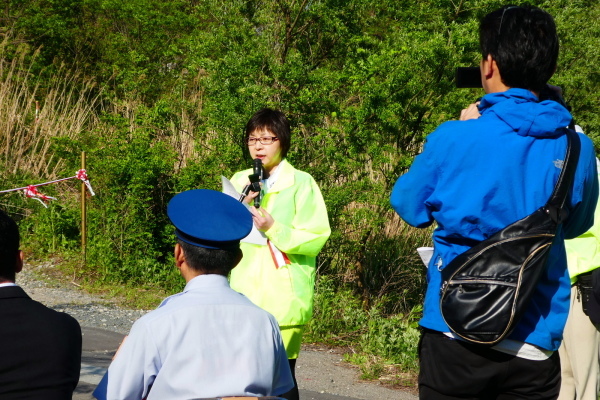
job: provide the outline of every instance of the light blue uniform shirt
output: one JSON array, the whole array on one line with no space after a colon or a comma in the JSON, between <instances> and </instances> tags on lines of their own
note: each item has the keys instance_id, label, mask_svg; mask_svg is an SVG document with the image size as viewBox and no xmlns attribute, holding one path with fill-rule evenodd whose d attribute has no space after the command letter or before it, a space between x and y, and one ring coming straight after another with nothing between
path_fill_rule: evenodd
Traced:
<instances>
[{"instance_id":1,"label":"light blue uniform shirt","mask_svg":"<svg viewBox=\"0 0 600 400\"><path fill-rule=\"evenodd\" d=\"M165 299L159 307L136 321L108 370L107 399L167 399L171 400L231 396L262 396L283 394L293 387L293 381L277 322L272 316L229 287L226 277L218 275L201 275L189 281L183 292Z\"/></svg>"}]
</instances>

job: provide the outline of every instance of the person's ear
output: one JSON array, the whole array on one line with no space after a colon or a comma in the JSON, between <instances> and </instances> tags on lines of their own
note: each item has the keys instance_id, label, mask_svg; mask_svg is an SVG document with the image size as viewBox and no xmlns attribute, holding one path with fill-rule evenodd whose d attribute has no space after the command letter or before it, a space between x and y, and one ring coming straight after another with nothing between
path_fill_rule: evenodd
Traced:
<instances>
[{"instance_id":1,"label":"person's ear","mask_svg":"<svg viewBox=\"0 0 600 400\"><path fill-rule=\"evenodd\" d=\"M24 255L22 251L20 249L17 253L16 257L15 266L15 273L18 273L22 271L24 260Z\"/></svg>"},{"instance_id":2,"label":"person's ear","mask_svg":"<svg viewBox=\"0 0 600 400\"><path fill-rule=\"evenodd\" d=\"M495 65L497 70L496 61L492 58L491 54L488 54L487 57L482 60L481 65L481 71L483 76L487 79L491 78L494 72L494 67Z\"/></svg>"},{"instance_id":3,"label":"person's ear","mask_svg":"<svg viewBox=\"0 0 600 400\"><path fill-rule=\"evenodd\" d=\"M239 248L235 260L234 267L237 266L242 259L243 257L243 252L241 248Z\"/></svg>"},{"instance_id":4,"label":"person's ear","mask_svg":"<svg viewBox=\"0 0 600 400\"><path fill-rule=\"evenodd\" d=\"M183 249L179 243L175 243L174 253L175 263L177 268L181 270L181 266L185 263L185 257Z\"/></svg>"}]
</instances>

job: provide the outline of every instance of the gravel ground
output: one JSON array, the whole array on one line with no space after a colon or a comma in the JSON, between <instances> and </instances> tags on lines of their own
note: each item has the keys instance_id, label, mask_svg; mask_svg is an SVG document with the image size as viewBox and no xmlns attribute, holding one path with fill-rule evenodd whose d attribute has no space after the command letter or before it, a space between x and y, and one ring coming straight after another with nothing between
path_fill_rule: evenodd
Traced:
<instances>
[{"instance_id":1,"label":"gravel ground","mask_svg":"<svg viewBox=\"0 0 600 400\"><path fill-rule=\"evenodd\" d=\"M68 313L77 319L82 327L98 328L124 334L128 333L133 323L149 310L125 309L114 304L109 300L86 293L75 284L59 282L51 277L52 263L42 263L35 266L25 265L23 271L16 276L17 283L34 299L54 309ZM370 382L360 381L358 369L343 361L343 355L339 350L307 345L303 349L298 359L296 373L303 400L320 400L324 399L347 400L357 399L372 400L416 400L415 390L392 389L384 386L379 382Z\"/></svg>"},{"instance_id":2,"label":"gravel ground","mask_svg":"<svg viewBox=\"0 0 600 400\"><path fill-rule=\"evenodd\" d=\"M68 313L78 320L81 326L100 328L124 334L128 333L133 323L149 310L136 310L120 308L108 300L88 294L80 289L76 285L59 283L54 279L49 278L46 272L53 267L51 263L42 263L36 266L25 265L22 272L18 274L16 280L19 285L23 287L32 298L56 310Z\"/></svg>"}]
</instances>

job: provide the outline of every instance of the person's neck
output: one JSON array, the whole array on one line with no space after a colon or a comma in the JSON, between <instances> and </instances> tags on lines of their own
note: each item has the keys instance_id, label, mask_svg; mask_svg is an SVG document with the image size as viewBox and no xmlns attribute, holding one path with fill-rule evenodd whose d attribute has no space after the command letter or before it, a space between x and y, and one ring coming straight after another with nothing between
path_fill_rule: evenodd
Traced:
<instances>
[{"instance_id":1,"label":"person's neck","mask_svg":"<svg viewBox=\"0 0 600 400\"><path fill-rule=\"evenodd\" d=\"M485 94L498 93L507 91L512 88L505 85L504 85L500 79L493 79L488 82L488 86Z\"/></svg>"},{"instance_id":2,"label":"person's neck","mask_svg":"<svg viewBox=\"0 0 600 400\"><path fill-rule=\"evenodd\" d=\"M499 90L491 91L490 91L485 94L496 93L505 92L511 89L516 89L518 88L514 88L505 86L504 88L500 88ZM527 89L523 89L526 90L528 90L530 92L538 98L539 98L539 92Z\"/></svg>"},{"instance_id":3,"label":"person's neck","mask_svg":"<svg viewBox=\"0 0 600 400\"><path fill-rule=\"evenodd\" d=\"M265 174L264 179L266 179L268 178L275 173L281 164L281 161L280 163L272 167L268 170L265 170Z\"/></svg>"}]
</instances>

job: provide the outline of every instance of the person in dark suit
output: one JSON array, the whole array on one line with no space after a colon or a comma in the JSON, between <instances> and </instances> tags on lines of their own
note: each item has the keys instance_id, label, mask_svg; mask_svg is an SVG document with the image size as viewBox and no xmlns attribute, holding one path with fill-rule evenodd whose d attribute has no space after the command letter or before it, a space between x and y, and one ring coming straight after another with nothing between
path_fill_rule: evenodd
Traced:
<instances>
[{"instance_id":1,"label":"person in dark suit","mask_svg":"<svg viewBox=\"0 0 600 400\"><path fill-rule=\"evenodd\" d=\"M0 398L5 400L16 399L22 400L29 399L59 400L72 399L73 392L78 383L81 364L82 337L79 323L70 315L52 310L30 298L23 289L15 283L15 275L23 268L23 253L19 250L20 240L18 228L14 220L0 209L0 392Z\"/></svg>"}]
</instances>

